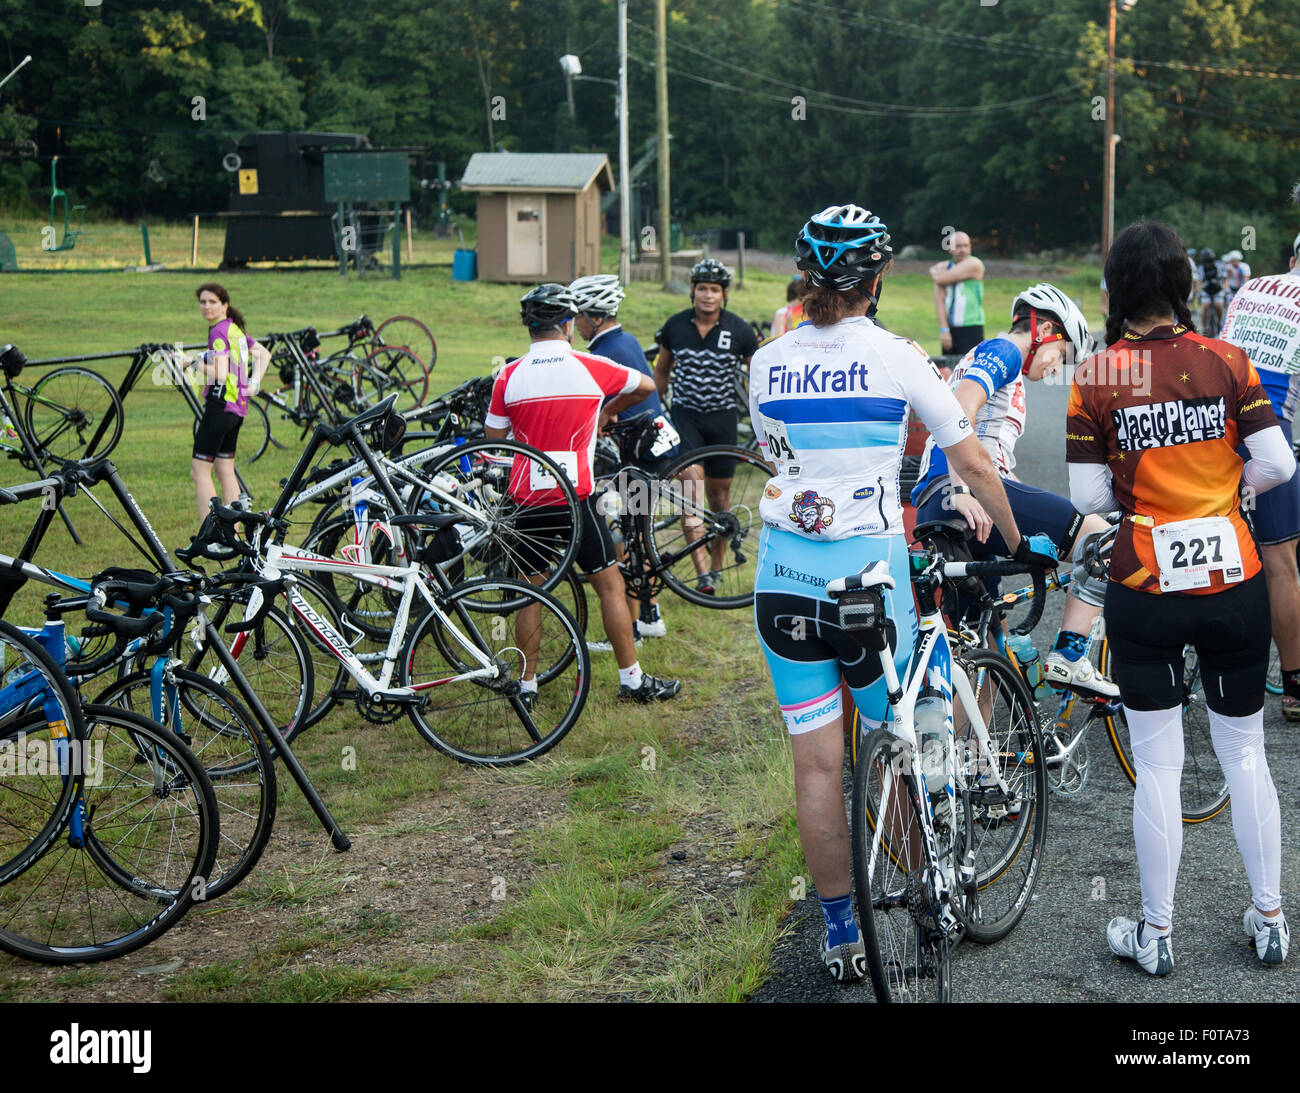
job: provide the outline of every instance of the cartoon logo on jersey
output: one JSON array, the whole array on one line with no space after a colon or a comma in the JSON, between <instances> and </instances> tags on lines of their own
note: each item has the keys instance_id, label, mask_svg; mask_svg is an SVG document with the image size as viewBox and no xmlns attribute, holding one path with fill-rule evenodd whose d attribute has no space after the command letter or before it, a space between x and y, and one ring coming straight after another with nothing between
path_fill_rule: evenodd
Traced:
<instances>
[{"instance_id":1,"label":"cartoon logo on jersey","mask_svg":"<svg viewBox=\"0 0 1300 1093\"><path fill-rule=\"evenodd\" d=\"M875 487L871 486L865 486L854 491L853 498L859 500L869 499L874 495Z\"/></svg>"},{"instance_id":2,"label":"cartoon logo on jersey","mask_svg":"<svg viewBox=\"0 0 1300 1093\"><path fill-rule=\"evenodd\" d=\"M836 505L830 499L820 495L811 489L798 492L794 495L790 519L808 533L816 533L832 524Z\"/></svg>"},{"instance_id":3,"label":"cartoon logo on jersey","mask_svg":"<svg viewBox=\"0 0 1300 1093\"><path fill-rule=\"evenodd\" d=\"M766 499L774 500L780 497L782 492L779 488L770 484L765 487L763 495Z\"/></svg>"}]
</instances>

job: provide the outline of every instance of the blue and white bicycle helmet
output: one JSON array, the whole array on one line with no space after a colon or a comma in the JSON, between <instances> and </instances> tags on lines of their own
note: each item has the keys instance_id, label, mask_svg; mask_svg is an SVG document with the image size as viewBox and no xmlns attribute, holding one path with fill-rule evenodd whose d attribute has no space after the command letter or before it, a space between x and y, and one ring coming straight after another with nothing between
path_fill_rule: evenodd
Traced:
<instances>
[{"instance_id":1,"label":"blue and white bicycle helmet","mask_svg":"<svg viewBox=\"0 0 1300 1093\"><path fill-rule=\"evenodd\" d=\"M811 217L796 236L795 255L797 267L805 272L811 285L842 291L861 287L862 282L870 282L890 264L893 254L886 225L874 214L859 206L849 204L829 207ZM864 292L872 302L869 314L874 312L878 298Z\"/></svg>"}]
</instances>

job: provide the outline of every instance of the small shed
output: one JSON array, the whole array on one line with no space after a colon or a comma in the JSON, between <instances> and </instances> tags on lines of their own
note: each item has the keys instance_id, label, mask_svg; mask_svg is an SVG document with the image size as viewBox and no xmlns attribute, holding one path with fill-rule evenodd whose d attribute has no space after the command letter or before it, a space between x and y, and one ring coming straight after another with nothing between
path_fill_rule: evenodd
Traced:
<instances>
[{"instance_id":1,"label":"small shed","mask_svg":"<svg viewBox=\"0 0 1300 1093\"><path fill-rule=\"evenodd\" d=\"M601 196L615 187L611 168L606 154L477 153L472 156L460 184L461 190L477 193L478 241L478 276L496 282L568 282L577 277L600 272Z\"/></svg>"}]
</instances>

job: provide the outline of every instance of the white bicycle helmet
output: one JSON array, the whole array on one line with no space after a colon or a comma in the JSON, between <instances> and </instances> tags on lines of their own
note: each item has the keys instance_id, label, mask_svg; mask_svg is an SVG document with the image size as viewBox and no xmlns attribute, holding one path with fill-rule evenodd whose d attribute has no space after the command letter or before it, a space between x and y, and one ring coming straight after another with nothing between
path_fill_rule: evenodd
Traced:
<instances>
[{"instance_id":1,"label":"white bicycle helmet","mask_svg":"<svg viewBox=\"0 0 1300 1093\"><path fill-rule=\"evenodd\" d=\"M568 292L574 298L579 314L594 314L613 316L617 314L619 304L625 298L625 292L621 285L617 276L613 274L597 274L577 278L568 287Z\"/></svg>"},{"instance_id":2,"label":"white bicycle helmet","mask_svg":"<svg viewBox=\"0 0 1300 1093\"><path fill-rule=\"evenodd\" d=\"M1015 298L1011 311L1013 324L1021 318L1029 317L1036 328L1036 315L1047 315L1059 322L1065 330L1066 336L1075 348L1076 361L1080 361L1091 352L1092 340L1086 319L1077 305L1060 290L1050 283L1040 283L1025 290ZM1030 335L1035 339L1033 349L1037 349L1036 332L1035 328Z\"/></svg>"}]
</instances>

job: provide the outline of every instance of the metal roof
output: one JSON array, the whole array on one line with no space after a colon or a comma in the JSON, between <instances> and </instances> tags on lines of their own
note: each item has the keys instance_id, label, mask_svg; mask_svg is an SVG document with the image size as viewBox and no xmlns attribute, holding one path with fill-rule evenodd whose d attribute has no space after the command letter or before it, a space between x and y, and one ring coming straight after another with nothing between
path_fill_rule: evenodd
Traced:
<instances>
[{"instance_id":1,"label":"metal roof","mask_svg":"<svg viewBox=\"0 0 1300 1093\"><path fill-rule=\"evenodd\" d=\"M613 189L613 179L607 155L601 153L475 153L469 161L460 184L462 190L508 190L515 189L581 191L599 177L601 189Z\"/></svg>"}]
</instances>

